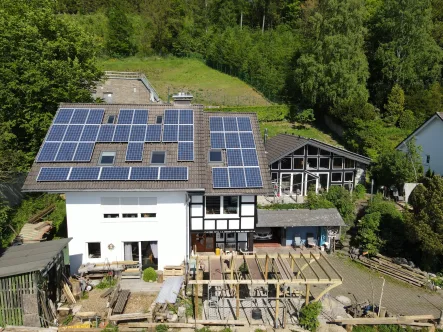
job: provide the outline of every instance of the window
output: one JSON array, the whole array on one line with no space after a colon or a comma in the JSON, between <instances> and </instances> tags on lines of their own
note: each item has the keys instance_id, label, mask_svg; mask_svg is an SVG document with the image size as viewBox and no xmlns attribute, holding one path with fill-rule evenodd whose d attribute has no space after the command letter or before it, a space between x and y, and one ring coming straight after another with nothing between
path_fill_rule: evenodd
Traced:
<instances>
[{"instance_id":1,"label":"window","mask_svg":"<svg viewBox=\"0 0 443 332\"><path fill-rule=\"evenodd\" d=\"M352 172L345 172L344 179L345 182L351 182L353 181L354 173Z\"/></svg>"},{"instance_id":2,"label":"window","mask_svg":"<svg viewBox=\"0 0 443 332\"><path fill-rule=\"evenodd\" d=\"M165 164L165 158L166 152L164 151L153 151L151 157L151 164Z\"/></svg>"},{"instance_id":3,"label":"window","mask_svg":"<svg viewBox=\"0 0 443 332\"><path fill-rule=\"evenodd\" d=\"M276 181L278 180L278 173L274 172L272 172L271 175L271 180Z\"/></svg>"},{"instance_id":4,"label":"window","mask_svg":"<svg viewBox=\"0 0 443 332\"><path fill-rule=\"evenodd\" d=\"M99 165L113 165L114 163L115 158L116 154L115 152L102 152L99 161Z\"/></svg>"},{"instance_id":5,"label":"window","mask_svg":"<svg viewBox=\"0 0 443 332\"><path fill-rule=\"evenodd\" d=\"M345 158L345 168L350 169L356 168L355 167L355 161L347 158Z\"/></svg>"},{"instance_id":6,"label":"window","mask_svg":"<svg viewBox=\"0 0 443 332\"><path fill-rule=\"evenodd\" d=\"M319 184L319 189L323 191L327 191L328 189L328 180L329 174L327 173L322 173L317 175L319 175L319 181L318 186Z\"/></svg>"},{"instance_id":7,"label":"window","mask_svg":"<svg viewBox=\"0 0 443 332\"><path fill-rule=\"evenodd\" d=\"M279 165L277 164L279 164L278 160L276 163L275 161L272 165L271 163L271 169L274 170L278 170L279 169Z\"/></svg>"},{"instance_id":8,"label":"window","mask_svg":"<svg viewBox=\"0 0 443 332\"><path fill-rule=\"evenodd\" d=\"M156 218L156 213L141 213L141 218Z\"/></svg>"},{"instance_id":9,"label":"window","mask_svg":"<svg viewBox=\"0 0 443 332\"><path fill-rule=\"evenodd\" d=\"M281 169L284 170L290 170L292 169L291 160L293 158L282 158L280 162L281 164Z\"/></svg>"},{"instance_id":10,"label":"window","mask_svg":"<svg viewBox=\"0 0 443 332\"><path fill-rule=\"evenodd\" d=\"M320 162L319 163L320 169L329 169L330 167L330 159L328 158L320 158Z\"/></svg>"},{"instance_id":11,"label":"window","mask_svg":"<svg viewBox=\"0 0 443 332\"><path fill-rule=\"evenodd\" d=\"M351 183L345 183L344 186L344 188L350 191L352 191L353 187L353 184Z\"/></svg>"},{"instance_id":12,"label":"window","mask_svg":"<svg viewBox=\"0 0 443 332\"><path fill-rule=\"evenodd\" d=\"M206 199L206 214L220 214L220 197L218 196L207 196Z\"/></svg>"},{"instance_id":13,"label":"window","mask_svg":"<svg viewBox=\"0 0 443 332\"><path fill-rule=\"evenodd\" d=\"M113 124L115 120L115 116L114 115L110 115L109 117L108 115L107 123L109 124Z\"/></svg>"},{"instance_id":14,"label":"window","mask_svg":"<svg viewBox=\"0 0 443 332\"><path fill-rule=\"evenodd\" d=\"M119 218L119 214L117 213L105 213L104 216L104 218Z\"/></svg>"},{"instance_id":15,"label":"window","mask_svg":"<svg viewBox=\"0 0 443 332\"><path fill-rule=\"evenodd\" d=\"M220 150L210 150L209 153L209 162L222 162L222 151Z\"/></svg>"},{"instance_id":16,"label":"window","mask_svg":"<svg viewBox=\"0 0 443 332\"><path fill-rule=\"evenodd\" d=\"M156 120L156 124L162 124L162 116L157 116Z\"/></svg>"},{"instance_id":17,"label":"window","mask_svg":"<svg viewBox=\"0 0 443 332\"><path fill-rule=\"evenodd\" d=\"M223 199L223 214L237 214L238 212L238 196L224 196Z\"/></svg>"},{"instance_id":18,"label":"window","mask_svg":"<svg viewBox=\"0 0 443 332\"><path fill-rule=\"evenodd\" d=\"M321 149L320 150L320 155L325 156L329 156L331 153L328 151Z\"/></svg>"},{"instance_id":19,"label":"window","mask_svg":"<svg viewBox=\"0 0 443 332\"><path fill-rule=\"evenodd\" d=\"M300 148L294 152L294 155L301 156L299 155L304 156L304 147L302 147Z\"/></svg>"},{"instance_id":20,"label":"window","mask_svg":"<svg viewBox=\"0 0 443 332\"><path fill-rule=\"evenodd\" d=\"M318 159L316 158L307 158L307 168L310 169L317 169L318 165Z\"/></svg>"},{"instance_id":21,"label":"window","mask_svg":"<svg viewBox=\"0 0 443 332\"><path fill-rule=\"evenodd\" d=\"M137 218L138 216L138 214L136 213L123 213L122 216L124 218Z\"/></svg>"},{"instance_id":22,"label":"window","mask_svg":"<svg viewBox=\"0 0 443 332\"><path fill-rule=\"evenodd\" d=\"M334 172L332 173L331 174L331 182L342 182L342 179L343 173L339 172Z\"/></svg>"},{"instance_id":23,"label":"window","mask_svg":"<svg viewBox=\"0 0 443 332\"><path fill-rule=\"evenodd\" d=\"M101 258L101 243L99 242L94 242L90 243L87 243L88 253L88 257L91 258Z\"/></svg>"},{"instance_id":24,"label":"window","mask_svg":"<svg viewBox=\"0 0 443 332\"><path fill-rule=\"evenodd\" d=\"M294 169L299 170L303 169L304 162L304 158L294 158Z\"/></svg>"},{"instance_id":25,"label":"window","mask_svg":"<svg viewBox=\"0 0 443 332\"><path fill-rule=\"evenodd\" d=\"M307 152L308 150L308 155L318 155L318 150L320 150L316 147L315 147L308 145Z\"/></svg>"},{"instance_id":26,"label":"window","mask_svg":"<svg viewBox=\"0 0 443 332\"><path fill-rule=\"evenodd\" d=\"M426 155L426 163L429 164L430 162L430 155Z\"/></svg>"},{"instance_id":27,"label":"window","mask_svg":"<svg viewBox=\"0 0 443 332\"><path fill-rule=\"evenodd\" d=\"M333 160L333 169L342 169L343 167L343 158L339 157L334 157Z\"/></svg>"}]
</instances>

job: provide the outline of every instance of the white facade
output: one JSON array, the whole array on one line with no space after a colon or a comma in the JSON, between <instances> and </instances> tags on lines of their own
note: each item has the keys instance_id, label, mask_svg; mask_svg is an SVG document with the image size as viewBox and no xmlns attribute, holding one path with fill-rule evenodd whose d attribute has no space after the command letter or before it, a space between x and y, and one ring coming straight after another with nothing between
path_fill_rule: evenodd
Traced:
<instances>
[{"instance_id":1,"label":"white facade","mask_svg":"<svg viewBox=\"0 0 443 332\"><path fill-rule=\"evenodd\" d=\"M418 129L407 139L400 144L396 149L406 152L407 150L406 142L414 137L417 146L421 146L422 150L421 152L423 168L424 168L425 173L429 168L437 174L443 175L443 150L442 146L443 138L443 122L438 115L435 115Z\"/></svg>"},{"instance_id":2,"label":"white facade","mask_svg":"<svg viewBox=\"0 0 443 332\"><path fill-rule=\"evenodd\" d=\"M185 192L135 192L66 192L66 203L68 231L68 236L73 238L69 245L69 249L71 268L71 273L76 273L80 265L88 262L103 263L107 260L111 262L124 260L124 242L157 241L158 247L158 268L162 270L165 265L178 265L182 263L186 255L187 239L187 217L188 213L187 196ZM88 258L88 243L96 243L100 242L101 253L100 258ZM135 214L137 212L138 218L123 218L123 214ZM104 214L118 214L119 218L105 218ZM142 214L149 215L149 218L141 218Z\"/></svg>"}]
</instances>

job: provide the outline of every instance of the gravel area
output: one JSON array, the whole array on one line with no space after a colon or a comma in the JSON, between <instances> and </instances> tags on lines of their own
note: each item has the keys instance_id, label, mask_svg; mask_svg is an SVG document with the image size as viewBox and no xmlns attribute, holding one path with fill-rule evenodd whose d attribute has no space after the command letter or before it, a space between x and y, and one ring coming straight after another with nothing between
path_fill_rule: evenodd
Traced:
<instances>
[{"instance_id":1,"label":"gravel area","mask_svg":"<svg viewBox=\"0 0 443 332\"><path fill-rule=\"evenodd\" d=\"M146 313L149 309L152 303L155 299L156 295L145 294L139 293L131 293L125 308L124 313Z\"/></svg>"},{"instance_id":2,"label":"gravel area","mask_svg":"<svg viewBox=\"0 0 443 332\"><path fill-rule=\"evenodd\" d=\"M80 312L96 312L103 317L105 317L107 313L107 308L106 306L107 302L107 298L101 298L100 296L104 291L105 293L106 289L93 289L91 292L87 293L90 296L86 299L82 299L79 301L77 301L77 305L81 305L82 306L80 310Z\"/></svg>"}]
</instances>

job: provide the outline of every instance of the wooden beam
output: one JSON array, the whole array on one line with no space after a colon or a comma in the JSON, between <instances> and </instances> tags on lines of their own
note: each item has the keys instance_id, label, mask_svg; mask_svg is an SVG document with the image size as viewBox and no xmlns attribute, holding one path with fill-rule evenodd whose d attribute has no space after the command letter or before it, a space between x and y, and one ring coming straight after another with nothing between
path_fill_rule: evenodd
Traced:
<instances>
[{"instance_id":1,"label":"wooden beam","mask_svg":"<svg viewBox=\"0 0 443 332\"><path fill-rule=\"evenodd\" d=\"M234 270L234 261L233 257L234 257L232 253L230 263L231 280L234 280L233 274Z\"/></svg>"},{"instance_id":2,"label":"wooden beam","mask_svg":"<svg viewBox=\"0 0 443 332\"><path fill-rule=\"evenodd\" d=\"M194 315L195 319L197 319L199 318L198 301L198 284L195 284L194 295Z\"/></svg>"},{"instance_id":3,"label":"wooden beam","mask_svg":"<svg viewBox=\"0 0 443 332\"><path fill-rule=\"evenodd\" d=\"M280 327L278 326L279 308L279 302L280 290L280 286L278 283L276 286L276 297L275 304L276 302L275 313L275 328L276 328Z\"/></svg>"},{"instance_id":4,"label":"wooden beam","mask_svg":"<svg viewBox=\"0 0 443 332\"><path fill-rule=\"evenodd\" d=\"M322 253L320 253L320 254L324 261L328 262L327 263L334 271L339 277L343 282L343 278L340 274L335 268L329 261L326 257L326 254Z\"/></svg>"},{"instance_id":5,"label":"wooden beam","mask_svg":"<svg viewBox=\"0 0 443 332\"><path fill-rule=\"evenodd\" d=\"M302 270L295 259L296 258L292 258L294 259L294 262L297 267L299 271L299 272L304 280L307 281L307 279L303 272L302 271Z\"/></svg>"},{"instance_id":6,"label":"wooden beam","mask_svg":"<svg viewBox=\"0 0 443 332\"><path fill-rule=\"evenodd\" d=\"M305 305L308 305L309 304L310 292L310 284L306 284L306 294L305 301Z\"/></svg>"},{"instance_id":7,"label":"wooden beam","mask_svg":"<svg viewBox=\"0 0 443 332\"><path fill-rule=\"evenodd\" d=\"M369 325L392 324L401 324L410 325L416 322L413 321L430 320L435 319L434 315L417 315L413 316L401 316L395 317L373 318L350 318L336 319L332 322L337 323L355 325Z\"/></svg>"},{"instance_id":8,"label":"wooden beam","mask_svg":"<svg viewBox=\"0 0 443 332\"><path fill-rule=\"evenodd\" d=\"M248 274L250 277L250 270L251 272L249 265L245 256L244 257L244 263L245 263L248 270ZM252 281L252 278L251 279Z\"/></svg>"},{"instance_id":9,"label":"wooden beam","mask_svg":"<svg viewBox=\"0 0 443 332\"><path fill-rule=\"evenodd\" d=\"M211 276L212 272L211 274L211 265L210 261L211 263L211 259L212 258L208 257L208 266L209 276L209 280L210 282L212 278Z\"/></svg>"},{"instance_id":10,"label":"wooden beam","mask_svg":"<svg viewBox=\"0 0 443 332\"><path fill-rule=\"evenodd\" d=\"M319 261L315 256L314 254L313 256L311 252L311 257L313 257L317 263L327 276L330 279L328 280L332 280L331 276L330 276L322 265Z\"/></svg>"},{"instance_id":11,"label":"wooden beam","mask_svg":"<svg viewBox=\"0 0 443 332\"><path fill-rule=\"evenodd\" d=\"M221 326L232 325L239 326L243 326L247 324L247 321L243 320L242 321L230 320L198 320L196 321L192 319L190 319L189 318L188 323L194 324L211 325L217 326L217 325ZM168 323L166 323L167 326L171 325Z\"/></svg>"},{"instance_id":12,"label":"wooden beam","mask_svg":"<svg viewBox=\"0 0 443 332\"><path fill-rule=\"evenodd\" d=\"M237 284L236 287L236 320L238 320L240 315L240 293L239 295L240 291L239 284Z\"/></svg>"},{"instance_id":13,"label":"wooden beam","mask_svg":"<svg viewBox=\"0 0 443 332\"><path fill-rule=\"evenodd\" d=\"M325 288L313 301L314 302L316 302L320 300L324 295L332 289L340 285L341 283L341 282L339 283L334 283Z\"/></svg>"},{"instance_id":14,"label":"wooden beam","mask_svg":"<svg viewBox=\"0 0 443 332\"><path fill-rule=\"evenodd\" d=\"M303 258L305 261L308 266L309 264L309 267L315 275L319 281L320 279L320 278L318 274L316 272L311 265L311 263L315 261L315 260L312 259L308 262L306 258L305 257L304 255Z\"/></svg>"},{"instance_id":15,"label":"wooden beam","mask_svg":"<svg viewBox=\"0 0 443 332\"><path fill-rule=\"evenodd\" d=\"M265 260L265 278L266 282L268 278L268 265L269 257L270 256L266 255Z\"/></svg>"}]
</instances>

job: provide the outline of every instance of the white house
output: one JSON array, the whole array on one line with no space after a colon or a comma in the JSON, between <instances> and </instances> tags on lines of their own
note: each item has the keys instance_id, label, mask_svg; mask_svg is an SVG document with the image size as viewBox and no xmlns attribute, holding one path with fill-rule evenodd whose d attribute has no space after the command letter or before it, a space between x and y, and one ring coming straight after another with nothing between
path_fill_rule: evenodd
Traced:
<instances>
[{"instance_id":1,"label":"white house","mask_svg":"<svg viewBox=\"0 0 443 332\"><path fill-rule=\"evenodd\" d=\"M132 260L139 261L143 267L153 265L161 269L166 265L180 265L194 247L199 251L214 251L216 247L237 250L252 250L252 233L257 222L256 196L272 192L271 182L257 119L254 113L226 113L204 112L202 105L191 105L189 95L177 95L173 104L124 105L120 104L61 104L23 187L26 192L65 193L66 199L68 234L72 239L69 245L71 273L76 273L81 263Z\"/></svg>"},{"instance_id":2,"label":"white house","mask_svg":"<svg viewBox=\"0 0 443 332\"><path fill-rule=\"evenodd\" d=\"M425 173L429 168L437 174L443 175L443 150L442 146L443 138L443 112L438 112L432 116L422 125L397 146L396 149L407 153L407 142L414 138L417 146L421 146L422 163Z\"/></svg>"}]
</instances>

